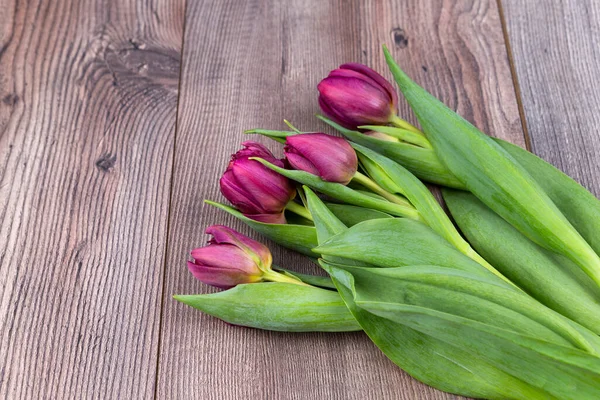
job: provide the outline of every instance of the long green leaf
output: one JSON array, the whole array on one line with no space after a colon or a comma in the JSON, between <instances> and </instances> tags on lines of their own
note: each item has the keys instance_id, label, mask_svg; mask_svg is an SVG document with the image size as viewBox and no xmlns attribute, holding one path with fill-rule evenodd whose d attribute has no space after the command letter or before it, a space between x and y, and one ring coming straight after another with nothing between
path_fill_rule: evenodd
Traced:
<instances>
[{"instance_id":1,"label":"long green leaf","mask_svg":"<svg viewBox=\"0 0 600 400\"><path fill-rule=\"evenodd\" d=\"M591 339L585 333L590 331L580 326L574 326L570 320L546 307L523 292L512 289L492 278L468 271L434 266L411 266L396 268L358 268L347 266L343 268L352 273L356 282L357 301L394 302L431 309L480 322L503 329L509 328L516 332L533 336L550 342L583 350L597 355L600 350L600 338L594 334Z\"/></svg>"},{"instance_id":2,"label":"long green leaf","mask_svg":"<svg viewBox=\"0 0 600 400\"><path fill-rule=\"evenodd\" d=\"M597 354L600 347L600 338L580 326L576 329L573 322L540 304L522 292L498 284L497 279L475 275L469 272L431 266L410 266L401 268L379 269L341 267L351 277L331 273L339 291L340 282L350 289L355 306L396 323L406 326L430 337L470 353L472 360L478 360L491 365L540 391L535 397L548 398L592 399L600 393L600 359ZM507 381L498 380L497 389L507 390ZM343 299L347 302L347 294L341 291ZM491 380L496 379L496 375L490 375ZM518 398L530 398L522 395Z\"/></svg>"},{"instance_id":3,"label":"long green leaf","mask_svg":"<svg viewBox=\"0 0 600 400\"><path fill-rule=\"evenodd\" d=\"M496 366L503 371L535 387L545 391L554 398L578 400L587 399L592 400L600 398L600 359L587 353L507 330L503 330L475 321L424 308L390 303L377 303L363 302L358 305L378 315L393 321L401 320L403 324L451 345L466 349L473 355Z\"/></svg>"},{"instance_id":4,"label":"long green leaf","mask_svg":"<svg viewBox=\"0 0 600 400\"><path fill-rule=\"evenodd\" d=\"M177 295L173 297L179 301L232 324L274 331L301 332L317 331L328 332L357 331L361 329L356 321L337 292L319 288L294 284L269 282L263 283L242 284L228 290L211 294L189 295Z\"/></svg>"},{"instance_id":5,"label":"long green leaf","mask_svg":"<svg viewBox=\"0 0 600 400\"><path fill-rule=\"evenodd\" d=\"M549 163L529 152L515 145L499 139L495 139L497 143L509 153L540 185L551 199L598 255L600 255L600 201L595 196L574 180Z\"/></svg>"},{"instance_id":6,"label":"long green leaf","mask_svg":"<svg viewBox=\"0 0 600 400\"><path fill-rule=\"evenodd\" d=\"M417 117L426 135L443 164L464 184L466 188L525 235L542 246L564 255L571 259L600 285L600 259L588 244L579 234L539 185L523 167L499 145L411 80L397 65L388 51L384 49L388 65L401 90Z\"/></svg>"},{"instance_id":7,"label":"long green leaf","mask_svg":"<svg viewBox=\"0 0 600 400\"><path fill-rule=\"evenodd\" d=\"M365 332L387 357L413 377L440 390L469 397L495 399L547 399L552 397L542 390L537 389L502 371L491 364L473 356L467 350L447 343L397 322L376 315L356 305L355 300L354 277L349 272L332 266L321 260L323 267L329 272L346 304Z\"/></svg>"},{"instance_id":8,"label":"long green leaf","mask_svg":"<svg viewBox=\"0 0 600 400\"><path fill-rule=\"evenodd\" d=\"M311 251L317 245L317 237L315 227L303 225L287 224L269 224L256 221L245 216L234 208L220 203L205 200L206 203L227 212L245 223L258 232L277 243L285 247L309 256L314 257L319 255Z\"/></svg>"},{"instance_id":9,"label":"long green leaf","mask_svg":"<svg viewBox=\"0 0 600 400\"><path fill-rule=\"evenodd\" d=\"M393 218L391 215L375 210L367 208L344 204L332 203L326 203L327 206L337 218L347 226L352 226L364 221L375 219L388 218Z\"/></svg>"},{"instance_id":10,"label":"long green leaf","mask_svg":"<svg viewBox=\"0 0 600 400\"><path fill-rule=\"evenodd\" d=\"M365 147L357 144L352 144L359 155L362 164L373 179L386 190L392 193L400 193L407 197L411 204L416 208L424 223L428 225L431 229L446 239L461 252L503 279L507 279L475 251L471 247L458 232L436 199L425 185L409 171L396 162Z\"/></svg>"},{"instance_id":11,"label":"long green leaf","mask_svg":"<svg viewBox=\"0 0 600 400\"><path fill-rule=\"evenodd\" d=\"M447 189L442 192L447 205L454 219L471 244L487 259L491 261L505 276L542 303L592 330L600 335L600 290L588 276L569 260L541 247L531 241L471 194L464 192Z\"/></svg>"},{"instance_id":12,"label":"long green leaf","mask_svg":"<svg viewBox=\"0 0 600 400\"><path fill-rule=\"evenodd\" d=\"M360 261L373 265L387 268L411 265L438 265L450 268L462 269L485 275L496 276L482 266L461 253L447 241L422 223L406 219L397 219L381 219L362 222L334 236L314 249L318 253L325 255L337 256ZM496 278L500 281L505 282L500 278Z\"/></svg>"},{"instance_id":13,"label":"long green leaf","mask_svg":"<svg viewBox=\"0 0 600 400\"><path fill-rule=\"evenodd\" d=\"M306 185L303 189L307 200L307 206L313 217L317 231L318 242L323 243L330 238L347 230L346 225L338 219L335 215L317 195L311 190ZM342 255L339 256L325 255L320 256L329 261L342 263L357 266L368 266L368 264L355 260L348 259Z\"/></svg>"}]
</instances>

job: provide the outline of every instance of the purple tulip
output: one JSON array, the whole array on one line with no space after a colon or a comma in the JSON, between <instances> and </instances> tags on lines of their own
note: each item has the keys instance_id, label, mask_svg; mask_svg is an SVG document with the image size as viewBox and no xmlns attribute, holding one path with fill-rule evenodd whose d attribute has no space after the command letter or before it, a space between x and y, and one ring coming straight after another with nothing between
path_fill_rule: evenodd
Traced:
<instances>
[{"instance_id":1,"label":"purple tulip","mask_svg":"<svg viewBox=\"0 0 600 400\"><path fill-rule=\"evenodd\" d=\"M222 194L241 212L247 217L260 222L271 223L286 223L284 212L286 205L295 197L295 186L290 180L264 166L257 161L248 159L252 157L259 157L283 168L283 161L278 159L264 146L256 142L247 141L242 144L245 148L234 154L226 170L220 180L220 186Z\"/></svg>"},{"instance_id":2,"label":"purple tulip","mask_svg":"<svg viewBox=\"0 0 600 400\"><path fill-rule=\"evenodd\" d=\"M204 283L224 289L230 288L239 284L259 282L263 280L264 271L270 270L272 261L271 253L267 247L225 226L215 225L207 228L206 233L213 235L208 246L195 249L190 253L194 261L188 261L188 268L195 277Z\"/></svg>"},{"instance_id":3,"label":"purple tulip","mask_svg":"<svg viewBox=\"0 0 600 400\"><path fill-rule=\"evenodd\" d=\"M378 73L365 65L354 63L347 63L330 72L330 74L318 84L319 98L319 104L323 113L329 118L350 129L354 129L362 125L383 125L391 122L397 113L398 96L391 84Z\"/></svg>"},{"instance_id":4,"label":"purple tulip","mask_svg":"<svg viewBox=\"0 0 600 400\"><path fill-rule=\"evenodd\" d=\"M349 183L356 173L358 165L357 155L349 143L345 139L321 133L306 133L287 137L284 152L289 163L294 169L301 170L311 173L320 177L325 181L334 182L345 184Z\"/></svg>"}]
</instances>

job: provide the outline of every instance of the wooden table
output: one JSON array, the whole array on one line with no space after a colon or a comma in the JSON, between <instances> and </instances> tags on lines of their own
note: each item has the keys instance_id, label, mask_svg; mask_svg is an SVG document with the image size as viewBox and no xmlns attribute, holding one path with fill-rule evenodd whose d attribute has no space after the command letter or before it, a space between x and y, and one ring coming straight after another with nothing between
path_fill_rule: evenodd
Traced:
<instances>
[{"instance_id":1,"label":"wooden table","mask_svg":"<svg viewBox=\"0 0 600 400\"><path fill-rule=\"evenodd\" d=\"M379 47L386 42L403 68L423 86L489 134L527 146L600 195L600 0L490 0L470 1L400 0L390 1L164 0L34 1L0 0L0 398L9 399L366 399L437 399L454 397L417 383L387 360L363 334L284 334L232 327L173 301L171 295L211 290L192 278L185 265L189 250L206 242L204 230L208 224L224 223L248 233L246 227L201 202L204 198L220 200L217 181L229 157L239 146L245 127L283 128L283 117L305 130L324 129L312 116L318 110L315 85L334 67L349 60L368 64L389 76ZM304 259L274 247L274 259L305 272L312 269ZM401 104L401 114L414 121L406 104Z\"/></svg>"}]
</instances>

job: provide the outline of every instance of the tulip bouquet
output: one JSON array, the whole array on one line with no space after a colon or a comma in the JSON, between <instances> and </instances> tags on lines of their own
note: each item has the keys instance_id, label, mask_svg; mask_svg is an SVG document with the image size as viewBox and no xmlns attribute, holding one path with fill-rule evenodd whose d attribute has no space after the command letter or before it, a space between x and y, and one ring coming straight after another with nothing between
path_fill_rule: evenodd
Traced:
<instances>
[{"instance_id":1,"label":"tulip bouquet","mask_svg":"<svg viewBox=\"0 0 600 400\"><path fill-rule=\"evenodd\" d=\"M278 244L303 254L327 272L327 277L302 274L274 265L268 247L224 226L210 226L206 232L214 237L208 246L194 250L187 267L200 281L226 290L217 293L174 296L177 300L235 325L289 332L315 331L332 332L362 330L396 364L417 379L439 389L464 396L494 399L600 399L600 201L569 177L536 156L512 144L488 137L413 82L398 66L384 46L385 57L398 86L417 117L421 130L397 115L398 96L392 85L376 72L361 64L343 64L318 84L319 104L324 115L317 117L340 133L344 138L319 132L301 132L288 122L289 131L254 129L245 132L265 136L284 144L285 159L277 159L264 145L251 141L243 142L243 149L233 155L220 181L221 192L233 206L208 201ZM442 194L457 228L423 182L442 185Z\"/></svg>"}]
</instances>

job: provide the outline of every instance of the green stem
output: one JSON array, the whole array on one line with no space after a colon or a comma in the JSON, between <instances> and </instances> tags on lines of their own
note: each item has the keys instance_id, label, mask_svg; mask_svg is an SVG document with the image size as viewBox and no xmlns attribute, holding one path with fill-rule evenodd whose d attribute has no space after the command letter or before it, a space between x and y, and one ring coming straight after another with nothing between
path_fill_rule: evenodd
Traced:
<instances>
[{"instance_id":1,"label":"green stem","mask_svg":"<svg viewBox=\"0 0 600 400\"><path fill-rule=\"evenodd\" d=\"M273 270L268 270L263 273L264 280L268 281L284 283L290 283L294 284L308 286L312 286L305 283L300 280L290 276L277 272Z\"/></svg>"},{"instance_id":2,"label":"green stem","mask_svg":"<svg viewBox=\"0 0 600 400\"><path fill-rule=\"evenodd\" d=\"M390 122L393 125L397 127L411 131L420 135L424 136L424 134L417 128L408 122L404 120L396 115L394 116L393 116Z\"/></svg>"},{"instance_id":3,"label":"green stem","mask_svg":"<svg viewBox=\"0 0 600 400\"><path fill-rule=\"evenodd\" d=\"M287 204L286 209L287 210L292 212L298 215L311 221L313 221L312 215L310 213L305 207L299 204L292 200Z\"/></svg>"},{"instance_id":4,"label":"green stem","mask_svg":"<svg viewBox=\"0 0 600 400\"><path fill-rule=\"evenodd\" d=\"M425 136L421 133L416 133L413 131L403 128L387 126L368 125L364 125L357 128L369 130L382 133L404 142L426 149L432 149L432 145Z\"/></svg>"},{"instance_id":5,"label":"green stem","mask_svg":"<svg viewBox=\"0 0 600 400\"><path fill-rule=\"evenodd\" d=\"M391 193L387 191L380 186L374 181L367 176L359 172L356 172L352 180L360 184L375 193L383 197L389 201L403 206L410 207L414 207L406 198Z\"/></svg>"}]
</instances>

